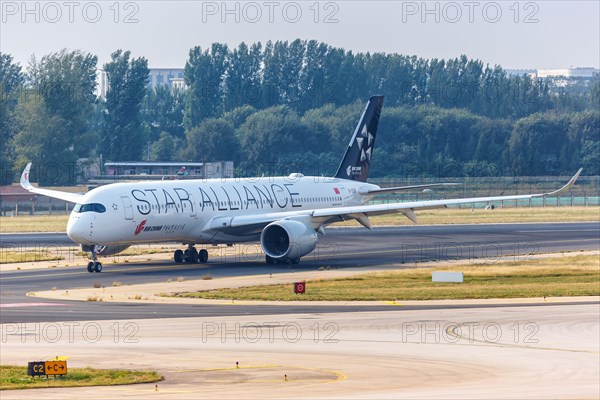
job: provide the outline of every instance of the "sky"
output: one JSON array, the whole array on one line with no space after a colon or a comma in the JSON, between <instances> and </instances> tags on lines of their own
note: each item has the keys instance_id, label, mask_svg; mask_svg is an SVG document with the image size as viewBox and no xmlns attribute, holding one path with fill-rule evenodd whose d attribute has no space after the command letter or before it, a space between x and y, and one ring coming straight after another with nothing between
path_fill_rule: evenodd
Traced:
<instances>
[{"instance_id":1,"label":"sky","mask_svg":"<svg viewBox=\"0 0 600 400\"><path fill-rule=\"evenodd\" d=\"M497 64L509 69L535 69L581 67L600 67L600 1L428 1L257 1L253 2L193 1L12 1L0 0L0 52L11 54L15 60L25 66L33 53L38 58L65 48L83 50L98 55L100 65L108 61L112 52L117 49L131 50L133 55L147 57L150 67L183 67L190 49L195 46L207 47L215 41L236 47L240 42L278 40L313 39L356 52L380 52L408 54L426 58L452 58L465 54L491 65Z\"/></svg>"}]
</instances>

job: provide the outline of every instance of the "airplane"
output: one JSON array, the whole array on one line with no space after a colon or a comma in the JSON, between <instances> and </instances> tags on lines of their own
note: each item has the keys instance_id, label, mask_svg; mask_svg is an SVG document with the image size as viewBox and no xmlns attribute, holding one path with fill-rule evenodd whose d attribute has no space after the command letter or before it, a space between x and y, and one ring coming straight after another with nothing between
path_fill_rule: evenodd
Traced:
<instances>
[{"instance_id":1,"label":"airplane","mask_svg":"<svg viewBox=\"0 0 600 400\"><path fill-rule=\"evenodd\" d=\"M203 248L198 251L194 245L212 245L259 241L267 263L297 263L316 248L320 236L325 234L324 227L340 221L355 220L367 229L371 229L370 216L400 212L416 224L416 211L443 208L453 205L529 199L537 197L554 196L569 190L581 173L582 168L560 189L550 193L389 203L385 204L367 204L378 194L450 185L445 183L383 188L367 182L372 154L383 104L383 96L371 96L356 127L336 174L332 177L305 176L300 173L293 173L288 176L247 178L182 180L113 183L93 189L83 195L33 187L29 181L31 162L25 167L20 180L22 187L34 193L59 199L76 204L69 217L66 230L69 237L92 256L86 268L90 272L102 272L102 266L97 257L115 254L134 244L168 242L177 242L188 247L174 251L173 258L176 263L207 263L209 253Z\"/></svg>"}]
</instances>

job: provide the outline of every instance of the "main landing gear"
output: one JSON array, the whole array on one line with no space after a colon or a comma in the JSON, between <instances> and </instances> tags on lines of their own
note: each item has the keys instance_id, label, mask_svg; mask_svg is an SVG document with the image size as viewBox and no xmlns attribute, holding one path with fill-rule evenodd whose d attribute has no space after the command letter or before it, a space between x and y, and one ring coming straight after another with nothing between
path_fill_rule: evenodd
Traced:
<instances>
[{"instance_id":1,"label":"main landing gear","mask_svg":"<svg viewBox=\"0 0 600 400\"><path fill-rule=\"evenodd\" d=\"M189 263L206 263L208 260L208 253L206 249L202 249L199 251L197 251L193 244L188 244L188 248L183 251L178 249L174 253L174 260L176 263L180 263L184 262Z\"/></svg>"},{"instance_id":2,"label":"main landing gear","mask_svg":"<svg viewBox=\"0 0 600 400\"><path fill-rule=\"evenodd\" d=\"M87 267L87 271L91 273L95 272L99 274L102 270L102 265L98 260L96 253L96 246L92 245L89 250L93 261L88 262Z\"/></svg>"}]
</instances>

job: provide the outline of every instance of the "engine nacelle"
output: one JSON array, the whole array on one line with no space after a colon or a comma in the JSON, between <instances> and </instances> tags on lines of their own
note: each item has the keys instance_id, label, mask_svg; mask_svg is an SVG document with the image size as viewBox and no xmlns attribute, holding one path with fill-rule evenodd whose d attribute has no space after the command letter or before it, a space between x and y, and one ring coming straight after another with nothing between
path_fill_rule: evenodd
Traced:
<instances>
[{"instance_id":1,"label":"engine nacelle","mask_svg":"<svg viewBox=\"0 0 600 400\"><path fill-rule=\"evenodd\" d=\"M95 251L98 256L107 256L117 254L121 252L130 247L129 245L107 246L95 245ZM91 245L81 245L82 251L89 252L91 251Z\"/></svg>"},{"instance_id":2,"label":"engine nacelle","mask_svg":"<svg viewBox=\"0 0 600 400\"><path fill-rule=\"evenodd\" d=\"M276 260L292 260L297 259L309 253L314 250L317 244L317 233L312 227L298 221L292 220L284 220L274 222L266 226L262 231L260 240L263 251L269 256Z\"/></svg>"}]
</instances>

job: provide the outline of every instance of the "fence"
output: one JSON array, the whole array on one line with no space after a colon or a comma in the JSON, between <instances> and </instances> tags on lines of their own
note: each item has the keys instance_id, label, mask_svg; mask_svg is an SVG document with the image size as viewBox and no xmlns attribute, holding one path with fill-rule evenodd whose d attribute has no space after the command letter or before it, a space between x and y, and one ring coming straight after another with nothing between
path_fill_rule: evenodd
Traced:
<instances>
[{"instance_id":1,"label":"fence","mask_svg":"<svg viewBox=\"0 0 600 400\"><path fill-rule=\"evenodd\" d=\"M443 179L435 178L395 178L373 179L369 181L382 187L401 186L442 182L456 183L458 185L401 193L377 196L370 202L375 204L382 203L435 200L470 197L480 197L551 192L563 186L571 177L504 177L450 178ZM517 201L494 202L494 207L536 207L559 206L600 206L600 176L582 176L567 194L557 197L538 198L529 200ZM74 205L66 202L42 196L33 196L29 195L22 200L0 196L0 215L62 215L70 213ZM474 205L455 206L459 208L481 208L487 205L481 203Z\"/></svg>"},{"instance_id":2,"label":"fence","mask_svg":"<svg viewBox=\"0 0 600 400\"><path fill-rule=\"evenodd\" d=\"M377 196L372 202L377 203L435 200L458 198L499 196L504 195L518 195L536 193L549 193L562 187L571 177L565 176L561 177L479 177L457 178L394 178L374 179L369 181L382 187L402 186L443 182L453 183L457 185L438 188L426 189L417 193L411 192ZM559 197L536 198L531 200L494 202L495 207L535 207L558 206L600 206L600 176L581 176L568 193L564 193ZM479 208L486 207L486 204L479 203L474 205L455 206L459 208Z\"/></svg>"},{"instance_id":3,"label":"fence","mask_svg":"<svg viewBox=\"0 0 600 400\"><path fill-rule=\"evenodd\" d=\"M600 196L589 196L565 196L537 198L526 200L501 201L493 202L494 207L502 208L521 207L554 207L577 206L600 206ZM376 204L401 202L435 200L442 200L450 197L433 194L393 195L378 196L369 203ZM489 205L485 203L476 203L474 204L468 204L449 206L452 208L483 208Z\"/></svg>"},{"instance_id":4,"label":"fence","mask_svg":"<svg viewBox=\"0 0 600 400\"><path fill-rule=\"evenodd\" d=\"M31 215L68 215L75 205L61 200L53 199L41 196L37 196L32 199L22 200L9 200L3 199L0 195L0 216Z\"/></svg>"}]
</instances>

